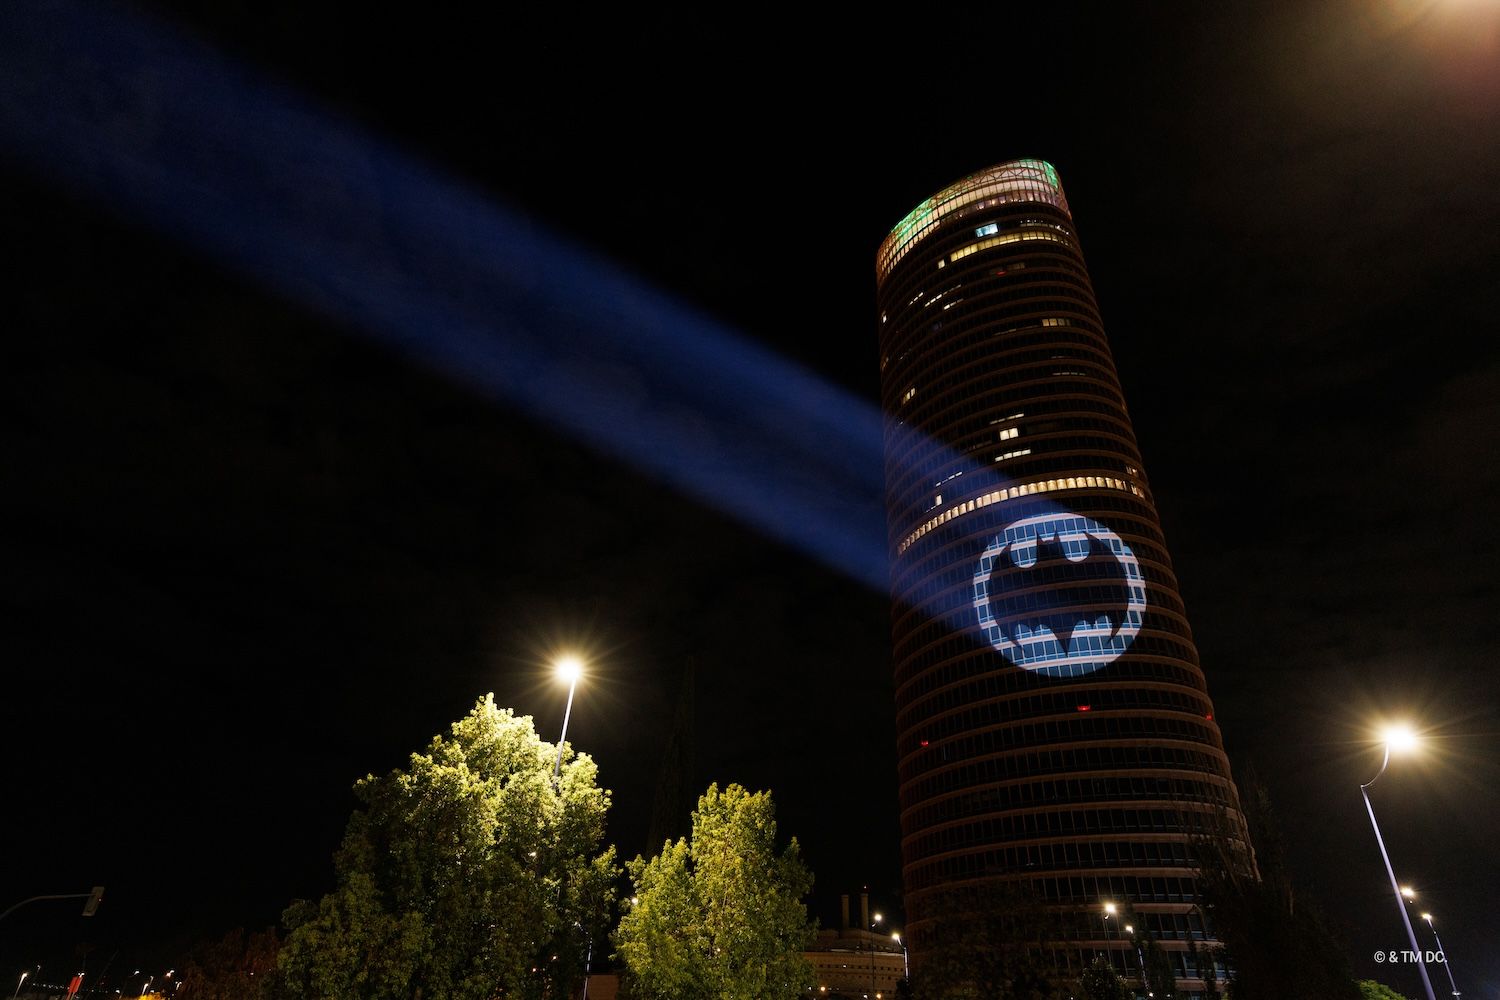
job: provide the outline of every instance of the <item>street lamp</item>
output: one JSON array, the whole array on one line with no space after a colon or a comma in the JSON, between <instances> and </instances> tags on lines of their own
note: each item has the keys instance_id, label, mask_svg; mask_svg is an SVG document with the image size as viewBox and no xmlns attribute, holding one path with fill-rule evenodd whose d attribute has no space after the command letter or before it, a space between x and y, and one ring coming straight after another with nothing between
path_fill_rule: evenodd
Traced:
<instances>
[{"instance_id":1,"label":"street lamp","mask_svg":"<svg viewBox=\"0 0 1500 1000\"><path fill-rule=\"evenodd\" d=\"M568 696L561 736L559 743L554 774L554 782L560 779L561 763L576 685L583 671L583 664L578 657L570 655L559 659L555 665L556 676L569 684Z\"/></svg>"},{"instance_id":2,"label":"street lamp","mask_svg":"<svg viewBox=\"0 0 1500 1000\"><path fill-rule=\"evenodd\" d=\"M1388 767L1393 750L1399 753L1413 750L1419 741L1408 725L1389 726L1382 734L1384 753L1382 766L1374 778L1360 786L1361 791L1383 859L1391 885L1413 954L1417 954L1420 950L1407 912L1403 891L1396 879L1373 809L1368 790L1385 772ZM1419 960L1416 964L1428 1000L1435 1000L1433 989L1424 963Z\"/></svg>"},{"instance_id":3,"label":"street lamp","mask_svg":"<svg viewBox=\"0 0 1500 1000\"><path fill-rule=\"evenodd\" d=\"M13 998L18 996L24 980L28 977L29 971L22 972L15 992Z\"/></svg>"},{"instance_id":4,"label":"street lamp","mask_svg":"<svg viewBox=\"0 0 1500 1000\"><path fill-rule=\"evenodd\" d=\"M1439 952L1443 957L1443 965L1450 981L1451 992L1454 997L1460 997L1460 992L1457 988L1453 975L1450 962L1436 930L1431 913L1423 912L1420 917L1427 923L1432 933Z\"/></svg>"},{"instance_id":5,"label":"street lamp","mask_svg":"<svg viewBox=\"0 0 1500 1000\"><path fill-rule=\"evenodd\" d=\"M909 958L906 944L899 932L892 932L892 939L902 947L903 957L903 978L909 980Z\"/></svg>"}]
</instances>

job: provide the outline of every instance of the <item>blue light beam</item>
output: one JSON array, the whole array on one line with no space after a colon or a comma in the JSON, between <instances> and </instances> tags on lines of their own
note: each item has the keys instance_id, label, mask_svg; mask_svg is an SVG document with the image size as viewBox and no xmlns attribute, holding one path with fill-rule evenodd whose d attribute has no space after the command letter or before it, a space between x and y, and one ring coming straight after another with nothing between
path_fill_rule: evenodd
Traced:
<instances>
[{"instance_id":1,"label":"blue light beam","mask_svg":"<svg viewBox=\"0 0 1500 1000\"><path fill-rule=\"evenodd\" d=\"M604 456L623 460L869 586L887 589L890 551L878 531L883 491L882 415L879 410L642 283L613 263L568 244L536 224L179 31L117 10L20 0L0 5L0 131L8 153L39 173L72 185L112 211L161 231L281 294L460 382L581 439ZM1001 475L895 424L904 454L901 478L940 466L965 472L965 492L1004 487ZM980 642L969 596L903 595ZM1054 507L1038 497L1030 512Z\"/></svg>"}]
</instances>

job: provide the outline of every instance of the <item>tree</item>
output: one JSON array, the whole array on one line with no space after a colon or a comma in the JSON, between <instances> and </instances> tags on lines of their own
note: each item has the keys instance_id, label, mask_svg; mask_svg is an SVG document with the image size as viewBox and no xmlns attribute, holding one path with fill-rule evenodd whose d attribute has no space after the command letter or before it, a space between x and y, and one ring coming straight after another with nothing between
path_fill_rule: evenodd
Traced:
<instances>
[{"instance_id":1,"label":"tree","mask_svg":"<svg viewBox=\"0 0 1500 1000\"><path fill-rule=\"evenodd\" d=\"M581 974L589 942L601 935L618 871L613 848L600 849L611 793L596 786L597 767L587 754L566 755L559 780L552 778L558 748L539 739L530 718L497 708L488 695L444 737L434 737L425 753L411 755L407 769L361 779L354 787L359 803L335 858L337 888L317 903L295 903L284 915L289 932L279 963L290 996L370 1000L423 997L486 1000L499 994L536 999L565 997Z\"/></svg>"},{"instance_id":2,"label":"tree","mask_svg":"<svg viewBox=\"0 0 1500 1000\"><path fill-rule=\"evenodd\" d=\"M1079 992L1084 1000L1130 1000L1131 993L1122 979L1106 957L1099 955L1082 974L1079 984Z\"/></svg>"},{"instance_id":3,"label":"tree","mask_svg":"<svg viewBox=\"0 0 1500 1000\"><path fill-rule=\"evenodd\" d=\"M637 1000L793 1000L813 985L813 972L803 953L816 933L802 900L812 887L812 875L802 862L796 838L778 854L773 803L769 792L752 793L733 783L721 792L717 784L709 786L692 815L690 838L665 843L661 852L648 861L638 857L628 864L634 895L613 936L618 958L626 964L626 986Z\"/></svg>"},{"instance_id":4,"label":"tree","mask_svg":"<svg viewBox=\"0 0 1500 1000\"><path fill-rule=\"evenodd\" d=\"M1054 917L1033 897L1018 886L985 884L950 890L930 906L939 916L935 921L920 965L913 973L913 991L918 1000L1045 1000L1059 994L1043 956L1047 942L1058 938Z\"/></svg>"},{"instance_id":5,"label":"tree","mask_svg":"<svg viewBox=\"0 0 1500 1000\"><path fill-rule=\"evenodd\" d=\"M272 927L260 932L247 933L242 929L235 929L217 941L195 947L182 964L173 996L182 1000L266 1000L273 995L278 952L280 945L276 929Z\"/></svg>"},{"instance_id":6,"label":"tree","mask_svg":"<svg viewBox=\"0 0 1500 1000\"><path fill-rule=\"evenodd\" d=\"M1228 993L1229 1000L1283 1000L1290 996L1317 997L1321 1000L1360 1000L1344 948L1316 907L1295 892L1284 858L1283 842L1267 791L1248 767L1240 772L1241 805L1244 825L1231 821L1223 814L1203 817L1192 847L1201 869L1199 883L1205 920L1222 945L1218 952L1229 972ZM1258 847L1252 856L1249 843Z\"/></svg>"},{"instance_id":7,"label":"tree","mask_svg":"<svg viewBox=\"0 0 1500 1000\"><path fill-rule=\"evenodd\" d=\"M1377 981L1371 980L1358 980L1356 984L1363 1000L1409 1000L1404 995Z\"/></svg>"},{"instance_id":8,"label":"tree","mask_svg":"<svg viewBox=\"0 0 1500 1000\"><path fill-rule=\"evenodd\" d=\"M1156 940L1148 937L1143 944L1137 938L1137 945L1144 957L1145 963L1145 973L1148 995L1169 1000L1176 996L1177 986L1174 968L1166 952Z\"/></svg>"}]
</instances>

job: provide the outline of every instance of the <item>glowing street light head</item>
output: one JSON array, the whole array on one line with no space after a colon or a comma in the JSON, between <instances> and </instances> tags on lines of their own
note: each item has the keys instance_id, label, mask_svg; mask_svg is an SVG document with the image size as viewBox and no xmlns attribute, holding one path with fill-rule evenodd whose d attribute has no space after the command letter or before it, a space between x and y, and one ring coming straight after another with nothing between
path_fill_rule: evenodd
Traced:
<instances>
[{"instance_id":1,"label":"glowing street light head","mask_svg":"<svg viewBox=\"0 0 1500 1000\"><path fill-rule=\"evenodd\" d=\"M1408 724L1394 724L1386 727L1381 734L1381 738L1392 753L1406 753L1416 749L1420 739Z\"/></svg>"},{"instance_id":2,"label":"glowing street light head","mask_svg":"<svg viewBox=\"0 0 1500 1000\"><path fill-rule=\"evenodd\" d=\"M1403 886L1399 889L1401 893L1406 899L1410 900L1415 899L1416 893L1414 889L1409 886Z\"/></svg>"},{"instance_id":3,"label":"glowing street light head","mask_svg":"<svg viewBox=\"0 0 1500 1000\"><path fill-rule=\"evenodd\" d=\"M1426 922L1431 926L1433 919L1432 914L1427 912L1423 912L1420 916Z\"/></svg>"},{"instance_id":4,"label":"glowing street light head","mask_svg":"<svg viewBox=\"0 0 1500 1000\"><path fill-rule=\"evenodd\" d=\"M893 931L891 935L892 939L897 943L901 943L901 933L898 931Z\"/></svg>"},{"instance_id":5,"label":"glowing street light head","mask_svg":"<svg viewBox=\"0 0 1500 1000\"><path fill-rule=\"evenodd\" d=\"M883 915L877 911L873 916L873 921L878 924L883 922Z\"/></svg>"},{"instance_id":6,"label":"glowing street light head","mask_svg":"<svg viewBox=\"0 0 1500 1000\"><path fill-rule=\"evenodd\" d=\"M1111 902L1106 902L1104 905L1104 912L1108 915L1114 915L1117 911L1116 905Z\"/></svg>"},{"instance_id":7,"label":"glowing street light head","mask_svg":"<svg viewBox=\"0 0 1500 1000\"><path fill-rule=\"evenodd\" d=\"M555 671L558 678L570 684L576 683L583 671L583 665L580 657L569 655L558 659L555 664Z\"/></svg>"}]
</instances>

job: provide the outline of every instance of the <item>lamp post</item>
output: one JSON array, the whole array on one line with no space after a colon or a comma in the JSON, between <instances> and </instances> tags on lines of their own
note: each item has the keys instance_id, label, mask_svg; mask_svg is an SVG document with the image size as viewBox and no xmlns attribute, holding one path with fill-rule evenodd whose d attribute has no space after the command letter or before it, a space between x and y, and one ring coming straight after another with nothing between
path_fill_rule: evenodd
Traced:
<instances>
[{"instance_id":1,"label":"lamp post","mask_svg":"<svg viewBox=\"0 0 1500 1000\"><path fill-rule=\"evenodd\" d=\"M1435 927L1431 913L1423 912L1420 917L1427 923L1432 933L1439 952L1443 957L1443 964L1450 982L1451 993L1455 997L1460 997L1460 992L1456 986L1452 971L1450 962Z\"/></svg>"},{"instance_id":2,"label":"lamp post","mask_svg":"<svg viewBox=\"0 0 1500 1000\"><path fill-rule=\"evenodd\" d=\"M1134 944L1138 960L1138 970L1141 980L1143 990L1149 991L1149 985L1147 979L1144 961L1144 954L1134 928L1132 924L1125 924L1124 929Z\"/></svg>"},{"instance_id":3,"label":"lamp post","mask_svg":"<svg viewBox=\"0 0 1500 1000\"><path fill-rule=\"evenodd\" d=\"M28 977L29 971L21 973L15 993L13 994L13 998L18 996L24 980Z\"/></svg>"},{"instance_id":4,"label":"lamp post","mask_svg":"<svg viewBox=\"0 0 1500 1000\"><path fill-rule=\"evenodd\" d=\"M909 958L906 944L899 932L893 932L892 936L893 940L901 946L903 954L903 978L909 980Z\"/></svg>"},{"instance_id":5,"label":"lamp post","mask_svg":"<svg viewBox=\"0 0 1500 1000\"><path fill-rule=\"evenodd\" d=\"M872 999L876 996L875 981L875 938L876 928L883 922L883 915L876 911L869 929L871 935L868 944L870 952L870 988L868 996Z\"/></svg>"},{"instance_id":6,"label":"lamp post","mask_svg":"<svg viewBox=\"0 0 1500 1000\"><path fill-rule=\"evenodd\" d=\"M1417 741L1415 734L1406 726L1390 727L1383 733L1384 753L1382 766L1374 778L1360 786L1361 791L1384 863L1413 954L1419 954L1420 950L1408 915L1403 892L1395 877L1373 809L1368 790L1385 772L1389 764L1392 750L1403 751L1413 748ZM1417 968L1428 1000L1436 1000L1424 962L1417 961Z\"/></svg>"},{"instance_id":7,"label":"lamp post","mask_svg":"<svg viewBox=\"0 0 1500 1000\"><path fill-rule=\"evenodd\" d=\"M560 769L573 700L578 680L582 673L582 662L575 656L566 656L559 660L555 665L556 675L569 683L568 695L561 735L559 743L554 774L554 784L560 779Z\"/></svg>"}]
</instances>

